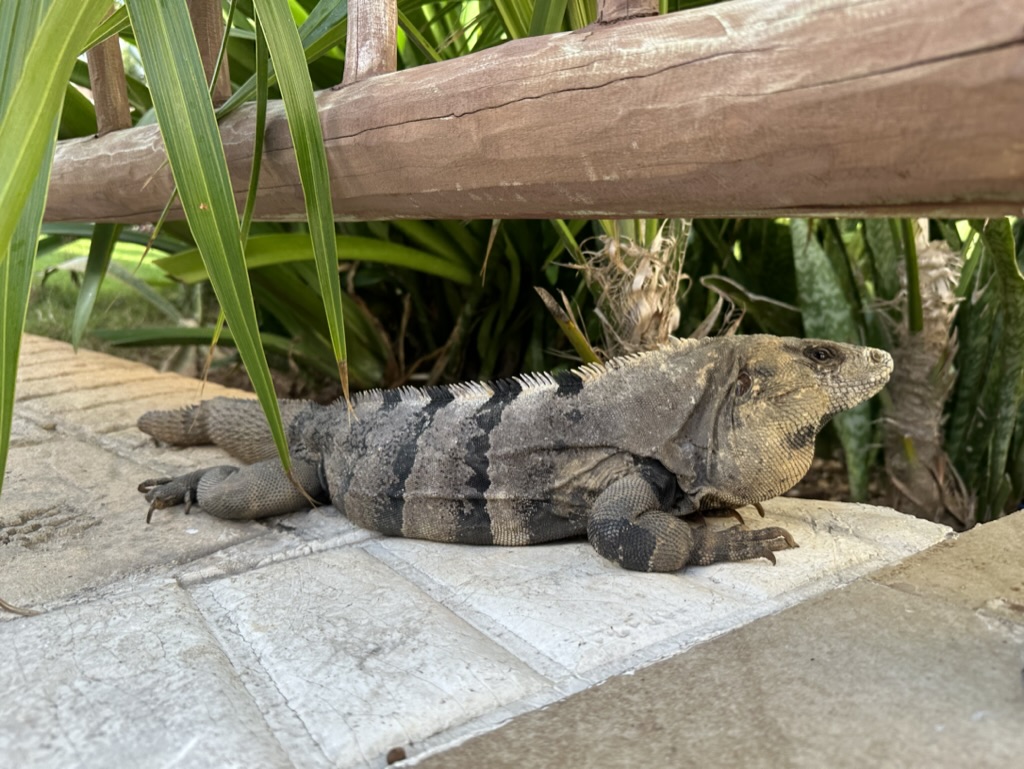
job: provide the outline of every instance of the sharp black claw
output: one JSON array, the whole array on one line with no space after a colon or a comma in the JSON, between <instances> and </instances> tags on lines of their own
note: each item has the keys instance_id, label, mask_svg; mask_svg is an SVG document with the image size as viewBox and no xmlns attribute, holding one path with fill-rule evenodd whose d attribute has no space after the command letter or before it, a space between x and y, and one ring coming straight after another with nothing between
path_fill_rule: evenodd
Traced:
<instances>
[{"instance_id":1,"label":"sharp black claw","mask_svg":"<svg viewBox=\"0 0 1024 769\"><path fill-rule=\"evenodd\" d=\"M777 565L777 560L774 554L770 549L765 552L764 557L771 562L773 566Z\"/></svg>"},{"instance_id":2,"label":"sharp black claw","mask_svg":"<svg viewBox=\"0 0 1024 769\"><path fill-rule=\"evenodd\" d=\"M147 525L151 523L152 516L155 508L157 507L155 502L150 505L150 506L147 512L146 519L146 523Z\"/></svg>"},{"instance_id":3,"label":"sharp black claw","mask_svg":"<svg viewBox=\"0 0 1024 769\"><path fill-rule=\"evenodd\" d=\"M139 484L138 491L145 494L152 490L154 488L169 482L173 479L169 477L162 477L164 478L150 479L146 480Z\"/></svg>"},{"instance_id":4,"label":"sharp black claw","mask_svg":"<svg viewBox=\"0 0 1024 769\"><path fill-rule=\"evenodd\" d=\"M756 502L752 504L758 512L761 518L765 518L765 511L763 507L760 502Z\"/></svg>"}]
</instances>

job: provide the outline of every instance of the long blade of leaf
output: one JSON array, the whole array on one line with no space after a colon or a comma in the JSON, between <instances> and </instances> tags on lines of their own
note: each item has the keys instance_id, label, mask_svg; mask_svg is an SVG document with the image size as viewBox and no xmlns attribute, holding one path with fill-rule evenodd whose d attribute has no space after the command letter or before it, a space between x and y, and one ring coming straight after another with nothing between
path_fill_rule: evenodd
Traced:
<instances>
[{"instance_id":1,"label":"long blade of leaf","mask_svg":"<svg viewBox=\"0 0 1024 769\"><path fill-rule=\"evenodd\" d=\"M83 54L89 49L111 36L130 29L130 23L127 8L122 6L98 25L82 46L78 54Z\"/></svg>"},{"instance_id":2,"label":"long blade of leaf","mask_svg":"<svg viewBox=\"0 0 1024 769\"><path fill-rule=\"evenodd\" d=\"M345 343L341 293L337 270L337 252L329 174L320 121L300 37L288 9L287 0L257 0L255 4L277 74L296 157L305 203L308 224L335 357L344 394L348 400L347 354Z\"/></svg>"},{"instance_id":3,"label":"long blade of leaf","mask_svg":"<svg viewBox=\"0 0 1024 769\"><path fill-rule=\"evenodd\" d=\"M265 413L285 469L291 469L278 403L259 336L257 321L239 233L239 220L224 153L196 43L185 4L155 0L128 0L129 13L149 80L172 172L187 220L205 264L218 300L230 323L234 339Z\"/></svg>"},{"instance_id":4,"label":"long blade of leaf","mask_svg":"<svg viewBox=\"0 0 1024 769\"><path fill-rule=\"evenodd\" d=\"M532 14L529 32L529 36L535 36L551 34L561 31L566 8L567 0L536 0Z\"/></svg>"},{"instance_id":5,"label":"long blade of leaf","mask_svg":"<svg viewBox=\"0 0 1024 769\"><path fill-rule=\"evenodd\" d=\"M398 25L407 36L412 43L426 56L436 63L444 60L441 55L431 43L409 19L400 9L398 12Z\"/></svg>"},{"instance_id":6,"label":"long blade of leaf","mask_svg":"<svg viewBox=\"0 0 1024 769\"><path fill-rule=\"evenodd\" d=\"M438 276L465 285L473 282L473 276L466 265L458 264L437 255L402 245L358 236L338 235L334 237L338 259L388 264ZM297 233L251 236L247 243L245 257L248 268L253 268L313 259L314 255L311 239L307 234ZM207 279L207 273L198 250L190 249L155 260L155 264L181 281L192 283Z\"/></svg>"},{"instance_id":7,"label":"long blade of leaf","mask_svg":"<svg viewBox=\"0 0 1024 769\"><path fill-rule=\"evenodd\" d=\"M997 310L1001 323L1001 340L997 351L992 349L990 375L985 384L984 409L991 417L988 445L989 458L978 506L978 520L989 520L1002 514L1009 491L1007 472L1010 445L1018 412L1024 399L1024 277L1018 267L1010 221L1004 217L988 221L982 233L985 247L992 258L999 304Z\"/></svg>"},{"instance_id":8,"label":"long blade of leaf","mask_svg":"<svg viewBox=\"0 0 1024 769\"><path fill-rule=\"evenodd\" d=\"M0 260L4 259L15 228L45 160L50 138L50 128L62 105L65 87L78 52L91 31L102 19L111 0L53 0L36 29L24 30L31 40L18 76L9 80L4 78L9 97L0 115ZM15 13L26 12L27 4L16 9Z\"/></svg>"},{"instance_id":9,"label":"long blade of leaf","mask_svg":"<svg viewBox=\"0 0 1024 769\"><path fill-rule=\"evenodd\" d=\"M34 261L45 203L50 170L55 146L59 116L55 113L50 115L48 129L43 139L41 165L30 175L28 194L16 216L10 240L0 241L0 296L3 300L0 310L0 493L2 489L12 423L16 374ZM4 3L0 11L0 83L0 115L12 104L15 83L22 75L25 67L33 63L29 55L34 48L27 45L36 29L43 7L30 1ZM0 153L6 158L7 148L0 145ZM14 609L5 603L4 608Z\"/></svg>"},{"instance_id":10,"label":"long blade of leaf","mask_svg":"<svg viewBox=\"0 0 1024 769\"><path fill-rule=\"evenodd\" d=\"M266 40L261 26L257 20L255 47L257 94L256 102L253 153L248 190L240 230L240 239L245 249L253 215L264 146L269 82L268 53L266 47Z\"/></svg>"},{"instance_id":11,"label":"long blade of leaf","mask_svg":"<svg viewBox=\"0 0 1024 769\"><path fill-rule=\"evenodd\" d=\"M304 54L307 62L311 62L323 55L343 41L347 23L347 3L343 0L335 0L331 2L319 2L300 27L299 33L304 49ZM230 98L216 110L218 119L222 118L250 100L256 91L257 85L255 74L237 88ZM269 74L269 85L276 84L276 76L272 67Z\"/></svg>"},{"instance_id":12,"label":"long blade of leaf","mask_svg":"<svg viewBox=\"0 0 1024 769\"><path fill-rule=\"evenodd\" d=\"M86 326L95 304L95 301L110 263L114 247L117 242L122 225L107 223L97 223L94 227L82 285L79 291L73 316L71 333L72 343L77 351Z\"/></svg>"}]
</instances>

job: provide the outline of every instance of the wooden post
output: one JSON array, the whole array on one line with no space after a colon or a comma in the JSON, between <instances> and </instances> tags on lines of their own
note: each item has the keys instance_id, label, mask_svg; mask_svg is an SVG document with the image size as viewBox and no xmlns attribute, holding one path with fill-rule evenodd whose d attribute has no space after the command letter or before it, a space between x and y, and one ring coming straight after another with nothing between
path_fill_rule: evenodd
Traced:
<instances>
[{"instance_id":1,"label":"wooden post","mask_svg":"<svg viewBox=\"0 0 1024 769\"><path fill-rule=\"evenodd\" d=\"M659 11L659 0L598 0L596 22L602 24L612 23L626 19L658 15Z\"/></svg>"},{"instance_id":2,"label":"wooden post","mask_svg":"<svg viewBox=\"0 0 1024 769\"><path fill-rule=\"evenodd\" d=\"M125 74L118 36L113 35L87 51L87 61L92 95L96 113L98 135L103 135L111 131L128 128L132 125L129 102L127 96Z\"/></svg>"},{"instance_id":3,"label":"wooden post","mask_svg":"<svg viewBox=\"0 0 1024 769\"><path fill-rule=\"evenodd\" d=\"M224 22L221 0L188 0L190 14L208 85L214 72L224 33ZM231 96L231 86L226 55L211 95L215 107L224 103Z\"/></svg>"},{"instance_id":4,"label":"wooden post","mask_svg":"<svg viewBox=\"0 0 1024 769\"><path fill-rule=\"evenodd\" d=\"M393 72L397 69L397 0L349 0L346 54L342 86L357 82L377 74Z\"/></svg>"}]
</instances>

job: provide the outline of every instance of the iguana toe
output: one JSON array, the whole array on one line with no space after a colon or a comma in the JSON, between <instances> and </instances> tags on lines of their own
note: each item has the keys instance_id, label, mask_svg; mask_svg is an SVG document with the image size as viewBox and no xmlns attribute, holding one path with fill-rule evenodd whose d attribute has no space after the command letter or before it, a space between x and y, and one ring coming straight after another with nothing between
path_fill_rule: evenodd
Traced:
<instances>
[{"instance_id":1,"label":"iguana toe","mask_svg":"<svg viewBox=\"0 0 1024 769\"><path fill-rule=\"evenodd\" d=\"M739 561L760 558L765 558L773 564L777 563L773 552L798 546L790 533L784 529L777 527L758 529L746 529L738 526L719 531L707 530L694 530L694 546L690 564L705 565L721 561Z\"/></svg>"},{"instance_id":2,"label":"iguana toe","mask_svg":"<svg viewBox=\"0 0 1024 769\"><path fill-rule=\"evenodd\" d=\"M139 485L138 490L145 495L145 500L151 503L147 513L146 520L147 524L151 522L153 511L157 509L163 509L184 503L184 511L187 515L195 501L196 483L196 472L174 478L167 477L147 480Z\"/></svg>"}]
</instances>

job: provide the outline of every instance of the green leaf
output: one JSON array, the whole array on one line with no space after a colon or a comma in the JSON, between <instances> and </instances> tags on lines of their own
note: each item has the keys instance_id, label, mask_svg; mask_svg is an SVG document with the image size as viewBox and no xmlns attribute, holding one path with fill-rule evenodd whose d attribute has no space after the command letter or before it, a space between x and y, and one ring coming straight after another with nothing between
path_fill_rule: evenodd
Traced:
<instances>
[{"instance_id":1,"label":"green leaf","mask_svg":"<svg viewBox=\"0 0 1024 769\"><path fill-rule=\"evenodd\" d=\"M902 237L907 288L908 326L911 334L920 333L924 328L922 301L913 219L902 219L900 225Z\"/></svg>"},{"instance_id":2,"label":"green leaf","mask_svg":"<svg viewBox=\"0 0 1024 769\"><path fill-rule=\"evenodd\" d=\"M436 63L442 61L444 57L436 49L400 9L398 12L398 24L400 28L420 51L432 61Z\"/></svg>"},{"instance_id":3,"label":"green leaf","mask_svg":"<svg viewBox=\"0 0 1024 769\"><path fill-rule=\"evenodd\" d=\"M494 0L494 4L504 23L505 29L510 38L517 39L525 37L529 35L530 20L532 16L532 6L530 0Z\"/></svg>"},{"instance_id":4,"label":"green leaf","mask_svg":"<svg viewBox=\"0 0 1024 769\"><path fill-rule=\"evenodd\" d=\"M342 0L324 1L317 4L313 11L300 26L299 33L304 49L304 55L307 62L311 62L323 55L344 40L344 31L347 27L347 3ZM253 75L235 90L231 97L216 110L218 119L222 118L244 104L251 100L257 89L256 75ZM272 68L268 76L270 85L274 85L277 80Z\"/></svg>"},{"instance_id":5,"label":"green leaf","mask_svg":"<svg viewBox=\"0 0 1024 769\"><path fill-rule=\"evenodd\" d=\"M8 61L2 79L4 92L0 97L0 161L0 259L6 258L7 248L41 169L48 165L45 158L50 142L50 129L58 115L63 101L65 88L78 52L92 29L103 17L111 0L53 0L37 27L23 26L21 32L30 43L24 57L24 65L8 71L14 63ZM4 0L4 22L13 25L18 14L31 14L34 22L38 9L33 3Z\"/></svg>"},{"instance_id":6,"label":"green leaf","mask_svg":"<svg viewBox=\"0 0 1024 769\"><path fill-rule=\"evenodd\" d=\"M894 299L900 291L899 264L903 256L899 230L892 225L898 220L874 218L864 220L865 238L871 258L876 282L876 293L878 297L888 300Z\"/></svg>"},{"instance_id":7,"label":"green leaf","mask_svg":"<svg viewBox=\"0 0 1024 769\"><path fill-rule=\"evenodd\" d=\"M24 141L42 139L39 165L29 175L27 192L19 208L15 211L12 231L0 243L0 322L0 492L3 484L12 422L17 367L34 262L45 203L49 177L56 140L58 116L54 111L40 137L19 137ZM44 6L31 0L5 0L0 6L0 112L7 121L12 107L18 103L14 97L15 87L28 65L41 66L49 63L31 59L36 48L33 36ZM6 163L10 153L14 153L16 147L0 144L0 158Z\"/></svg>"},{"instance_id":8,"label":"green leaf","mask_svg":"<svg viewBox=\"0 0 1024 769\"><path fill-rule=\"evenodd\" d=\"M72 324L71 336L73 346L78 349L87 323L91 314L100 288L107 271L122 225L107 223L97 223L94 227L83 282L78 294Z\"/></svg>"},{"instance_id":9,"label":"green leaf","mask_svg":"<svg viewBox=\"0 0 1024 769\"><path fill-rule=\"evenodd\" d=\"M800 307L803 313L804 330L808 336L850 343L860 343L860 335L853 308L848 304L847 294L829 259L806 219L793 219L790 225ZM872 421L869 403L863 403L854 408L836 415L833 420L845 453L852 497L856 502L867 498L872 438Z\"/></svg>"},{"instance_id":10,"label":"green leaf","mask_svg":"<svg viewBox=\"0 0 1024 769\"><path fill-rule=\"evenodd\" d=\"M401 245L359 236L336 235L334 239L338 258L342 260L362 261L393 265L441 277L465 285L473 282L473 275L466 266L427 252ZM250 269L270 265L315 259L309 234L298 233L250 236L246 248L246 264ZM155 264L183 282L192 283L207 279L207 273L198 251L192 249L155 260Z\"/></svg>"},{"instance_id":11,"label":"green leaf","mask_svg":"<svg viewBox=\"0 0 1024 769\"><path fill-rule=\"evenodd\" d=\"M445 230L431 222L415 220L397 220L389 223L413 242L457 265L461 265L465 262L463 256L458 247L447 235Z\"/></svg>"},{"instance_id":12,"label":"green leaf","mask_svg":"<svg viewBox=\"0 0 1024 769\"><path fill-rule=\"evenodd\" d=\"M992 260L999 305L997 322L1001 327L997 338L998 346L991 351L982 408L990 417L989 467L978 497L978 519L984 521L997 517L1002 513L1009 491L1009 481L1006 474L1008 464L1015 465L1017 460L1008 456L1017 416L1024 398L1024 295L1024 278L1018 268L1010 222L1005 218L989 220L982 233L985 247Z\"/></svg>"},{"instance_id":13,"label":"green leaf","mask_svg":"<svg viewBox=\"0 0 1024 769\"><path fill-rule=\"evenodd\" d=\"M283 465L290 470L290 460L276 396L261 342L239 234L239 221L223 149L197 47L185 4L168 0L126 0L150 85L164 143L186 218L198 246L220 304L227 317L240 354L268 420Z\"/></svg>"},{"instance_id":14,"label":"green leaf","mask_svg":"<svg viewBox=\"0 0 1024 769\"><path fill-rule=\"evenodd\" d=\"M258 20L256 20L255 56L256 60L256 98L253 151L247 196L240 227L240 240L246 249L255 205L265 140L269 82L269 62L265 36Z\"/></svg>"},{"instance_id":15,"label":"green leaf","mask_svg":"<svg viewBox=\"0 0 1024 769\"><path fill-rule=\"evenodd\" d=\"M1012 489L1021 490L1024 462L1020 420L1024 412L1024 300L1024 281L1017 264L1011 227L1008 219L994 219L984 226L982 233L982 250L971 258L976 264L962 288L964 300L959 309L956 322L959 345L956 363L958 375L946 440L947 450L967 488L976 495L976 517L980 522L1002 515Z\"/></svg>"},{"instance_id":16,"label":"green leaf","mask_svg":"<svg viewBox=\"0 0 1024 769\"><path fill-rule=\"evenodd\" d=\"M567 0L535 0L529 31L529 36L536 36L556 33L562 30L562 22L565 15Z\"/></svg>"},{"instance_id":17,"label":"green leaf","mask_svg":"<svg viewBox=\"0 0 1024 769\"><path fill-rule=\"evenodd\" d=\"M131 30L127 6L122 6L98 25L80 49L79 55L83 54L95 45L112 35Z\"/></svg>"},{"instance_id":18,"label":"green leaf","mask_svg":"<svg viewBox=\"0 0 1024 769\"><path fill-rule=\"evenodd\" d=\"M330 180L320 121L301 41L288 9L287 0L255 0L255 6L263 29L278 78L303 190L308 224L335 357L344 394L348 399L347 356L345 341L341 291L337 273L337 248L335 237Z\"/></svg>"},{"instance_id":19,"label":"green leaf","mask_svg":"<svg viewBox=\"0 0 1024 769\"><path fill-rule=\"evenodd\" d=\"M65 90L63 106L61 112L59 135L60 139L88 136L97 133L97 123L95 109L91 101L87 98L75 87L69 83Z\"/></svg>"}]
</instances>

